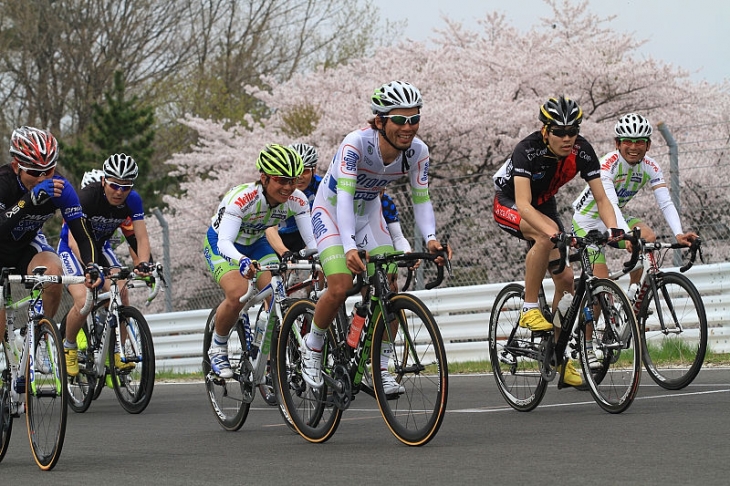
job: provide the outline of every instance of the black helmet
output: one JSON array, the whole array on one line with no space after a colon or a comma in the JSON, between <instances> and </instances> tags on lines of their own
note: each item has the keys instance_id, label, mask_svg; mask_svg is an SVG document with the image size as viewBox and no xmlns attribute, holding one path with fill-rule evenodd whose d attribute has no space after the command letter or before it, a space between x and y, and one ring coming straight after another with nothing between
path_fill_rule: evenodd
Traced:
<instances>
[{"instance_id":1,"label":"black helmet","mask_svg":"<svg viewBox=\"0 0 730 486\"><path fill-rule=\"evenodd\" d=\"M576 102L568 98L562 96L558 98L551 98L540 107L539 119L544 125L577 126L581 123L583 114L581 109Z\"/></svg>"}]
</instances>

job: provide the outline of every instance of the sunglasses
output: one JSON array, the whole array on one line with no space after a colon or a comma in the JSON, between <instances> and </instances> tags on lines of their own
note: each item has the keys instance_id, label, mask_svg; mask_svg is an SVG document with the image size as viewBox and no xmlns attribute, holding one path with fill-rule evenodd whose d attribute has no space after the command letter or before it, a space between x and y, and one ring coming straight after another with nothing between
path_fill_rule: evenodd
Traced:
<instances>
[{"instance_id":1,"label":"sunglasses","mask_svg":"<svg viewBox=\"0 0 730 486\"><path fill-rule=\"evenodd\" d=\"M270 176L274 181L281 185L295 185L298 183L299 179L298 177L293 178L289 177L275 176Z\"/></svg>"},{"instance_id":2,"label":"sunglasses","mask_svg":"<svg viewBox=\"0 0 730 486\"><path fill-rule=\"evenodd\" d=\"M401 126L407 123L411 125L415 125L420 123L421 115L419 114L410 116L396 115L379 115L383 118L391 119L390 120L397 125Z\"/></svg>"},{"instance_id":3,"label":"sunglasses","mask_svg":"<svg viewBox=\"0 0 730 486\"><path fill-rule=\"evenodd\" d=\"M573 126L568 127L557 127L550 129L550 133L557 137L562 138L566 136L571 137L577 136L580 130L579 127Z\"/></svg>"},{"instance_id":4,"label":"sunglasses","mask_svg":"<svg viewBox=\"0 0 730 486\"><path fill-rule=\"evenodd\" d=\"M32 177L37 178L50 174L56 166L44 170L30 169L21 165L18 165L18 168L22 170L27 174Z\"/></svg>"},{"instance_id":5,"label":"sunglasses","mask_svg":"<svg viewBox=\"0 0 730 486\"><path fill-rule=\"evenodd\" d=\"M623 138L619 138L620 142L629 145L633 144L634 145L640 146L644 146L648 144L648 139L637 139Z\"/></svg>"},{"instance_id":6,"label":"sunglasses","mask_svg":"<svg viewBox=\"0 0 730 486\"><path fill-rule=\"evenodd\" d=\"M112 182L108 182L106 183L111 190L116 191L128 192L129 191L133 188L134 184L120 184Z\"/></svg>"}]
</instances>

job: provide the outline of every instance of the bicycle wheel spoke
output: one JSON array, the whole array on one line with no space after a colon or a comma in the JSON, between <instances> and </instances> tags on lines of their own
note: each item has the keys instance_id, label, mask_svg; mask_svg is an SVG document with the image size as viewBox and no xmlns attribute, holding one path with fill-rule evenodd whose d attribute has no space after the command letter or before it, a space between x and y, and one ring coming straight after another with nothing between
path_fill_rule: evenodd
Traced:
<instances>
[{"instance_id":1,"label":"bicycle wheel spoke","mask_svg":"<svg viewBox=\"0 0 730 486\"><path fill-rule=\"evenodd\" d=\"M377 322L373 339L372 377L380 410L391 432L406 445L418 446L428 443L439 430L445 411L448 394L448 373L446 357L441 336L432 314L420 300L410 294L400 294L390 299L390 306L397 325L397 331L393 334L388 324L384 323L381 314ZM398 385L396 390L385 391L382 375L376 365L380 363L381 350L385 345L392 349L392 364L388 372L394 376Z\"/></svg>"},{"instance_id":2,"label":"bicycle wheel spoke","mask_svg":"<svg viewBox=\"0 0 730 486\"><path fill-rule=\"evenodd\" d=\"M537 360L537 344L530 330L519 327L523 287L518 284L508 284L497 296L491 313L489 333L489 352L491 365L498 388L510 406L519 411L530 411L537 407L545 395L547 383L540 372Z\"/></svg>"},{"instance_id":3,"label":"bicycle wheel spoke","mask_svg":"<svg viewBox=\"0 0 730 486\"><path fill-rule=\"evenodd\" d=\"M707 319L701 297L695 287L688 278L680 274L669 272L660 274L657 283L658 294L648 291L639 313L640 328L645 339L644 356L644 363L649 374L656 383L665 388L674 390L684 388L692 382L699 372L703 363L707 345Z\"/></svg>"},{"instance_id":4,"label":"bicycle wheel spoke","mask_svg":"<svg viewBox=\"0 0 730 486\"><path fill-rule=\"evenodd\" d=\"M621 413L630 406L637 393L641 375L641 347L637 324L627 297L614 281L599 279L592 283L592 289L581 304L593 317L593 322L588 324L588 329L582 335L581 344L581 362L584 373L584 377L595 400L603 409L611 413ZM586 336L593 335L593 348L597 357L602 365L600 369L591 371L588 363L586 349ZM581 320L587 314L584 310L581 314ZM582 330L586 324L582 321Z\"/></svg>"},{"instance_id":5,"label":"bicycle wheel spoke","mask_svg":"<svg viewBox=\"0 0 730 486\"><path fill-rule=\"evenodd\" d=\"M30 360L26 372L26 417L32 452L38 466L45 471L53 468L58 461L64 441L67 416L67 390L65 382L65 361L59 332L55 324L46 318L41 318L36 326L35 366L33 370L30 369Z\"/></svg>"},{"instance_id":6,"label":"bicycle wheel spoke","mask_svg":"<svg viewBox=\"0 0 730 486\"><path fill-rule=\"evenodd\" d=\"M214 308L209 315L204 336L203 359L203 371L205 375L205 384L208 398L217 421L225 430L232 431L239 430L244 424L248 414L251 400L244 400L244 385L234 378L226 379L219 378L212 372L208 356L208 350L212 342L212 337L214 329L216 308ZM238 321L231 332L228 343L228 357L234 372L238 372L243 358L243 347L246 342L245 332L240 321Z\"/></svg>"}]
</instances>

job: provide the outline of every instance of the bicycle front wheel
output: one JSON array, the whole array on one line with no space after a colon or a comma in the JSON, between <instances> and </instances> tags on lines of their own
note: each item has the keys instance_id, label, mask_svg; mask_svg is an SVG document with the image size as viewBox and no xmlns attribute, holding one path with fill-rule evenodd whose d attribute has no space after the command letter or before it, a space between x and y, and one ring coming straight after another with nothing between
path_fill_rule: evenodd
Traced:
<instances>
[{"instance_id":1,"label":"bicycle front wheel","mask_svg":"<svg viewBox=\"0 0 730 486\"><path fill-rule=\"evenodd\" d=\"M335 406L332 398L333 392L325 383L317 390L305 382L302 376L302 360L300 348L306 330L310 329L314 313L315 305L311 300L303 299L292 304L287 311L275 341L276 345L272 353L274 386L283 416L303 438L310 442L321 443L329 439L335 432L341 420L342 410ZM335 365L334 354L329 351L334 349L335 341L330 327L325 339L323 351L323 370L331 373Z\"/></svg>"},{"instance_id":2,"label":"bicycle front wheel","mask_svg":"<svg viewBox=\"0 0 730 486\"><path fill-rule=\"evenodd\" d=\"M217 308L213 308L208 317L205 327L203 349L203 360L202 364L207 395L217 421L226 431L237 431L242 427L246 420L250 407L251 399L244 399L244 384L234 378L224 379L213 373L208 355L208 351L212 343L215 326L215 319ZM243 357L243 347L246 342L245 332L241 321L238 319L229 336L228 345L228 358L234 373L238 373L241 368L241 361Z\"/></svg>"},{"instance_id":3,"label":"bicycle front wheel","mask_svg":"<svg viewBox=\"0 0 730 486\"><path fill-rule=\"evenodd\" d=\"M372 368L371 372L377 401L382 415L391 432L403 443L410 446L421 446L433 439L441 426L445 414L448 395L448 365L442 337L432 313L421 300L410 294L397 294L389 300L389 307L397 323L385 323L381 312L375 323L371 358ZM400 385L397 393L385 394L380 367L382 350L385 345L391 351L392 371L396 381Z\"/></svg>"},{"instance_id":4,"label":"bicycle front wheel","mask_svg":"<svg viewBox=\"0 0 730 486\"><path fill-rule=\"evenodd\" d=\"M682 389L691 383L700 371L706 353L708 333L705 309L700 295L693 283L684 275L673 272L657 274L657 293L647 292L638 315L640 332L644 339L643 358L646 369L653 380L663 388L671 390Z\"/></svg>"},{"instance_id":5,"label":"bicycle front wheel","mask_svg":"<svg viewBox=\"0 0 730 486\"><path fill-rule=\"evenodd\" d=\"M544 397L548 384L540 372L540 365L536 358L539 350L533 334L529 329L520 327L519 322L522 306L524 286L513 283L504 287L499 293L492 308L489 326L489 353L491 366L499 391L511 407L518 411L527 412L536 408Z\"/></svg>"},{"instance_id":6,"label":"bicycle front wheel","mask_svg":"<svg viewBox=\"0 0 730 486\"><path fill-rule=\"evenodd\" d=\"M69 398L68 405L75 413L84 413L89 407L94 397L94 392L96 385L96 378L94 374L94 355L90 338L90 334L87 328L87 324L85 323L77 334L76 341L78 348L78 360L80 371L76 376L67 376L67 385L69 393ZM61 320L60 331L60 335L65 337L66 329L66 316Z\"/></svg>"},{"instance_id":7,"label":"bicycle front wheel","mask_svg":"<svg viewBox=\"0 0 730 486\"><path fill-rule=\"evenodd\" d=\"M600 407L611 413L621 413L631 405L638 391L641 375L641 344L638 326L630 303L625 293L614 281L605 279L596 279L589 285L591 286L581 304L581 327L580 347L581 363L585 380L594 399ZM584 315L593 313L593 350L602 366L598 369L590 370L586 348L587 336Z\"/></svg>"},{"instance_id":8,"label":"bicycle front wheel","mask_svg":"<svg viewBox=\"0 0 730 486\"><path fill-rule=\"evenodd\" d=\"M65 359L61 335L56 324L46 317L40 317L34 321L36 342L32 358L27 360L26 372L26 421L32 453L37 464L43 470L50 470L55 466L60 456L64 441L67 419L67 411L68 391L66 385Z\"/></svg>"},{"instance_id":9,"label":"bicycle front wheel","mask_svg":"<svg viewBox=\"0 0 730 486\"><path fill-rule=\"evenodd\" d=\"M0 462L2 461L7 451L12 433L13 417L11 413L11 373L9 362L6 353L5 345L4 341L0 337L0 430Z\"/></svg>"},{"instance_id":10,"label":"bicycle front wheel","mask_svg":"<svg viewBox=\"0 0 730 486\"><path fill-rule=\"evenodd\" d=\"M116 331L121 333L121 349L115 352L114 346L110 346L109 365L113 387L118 400L121 405L128 413L135 414L141 413L149 404L154 389L155 371L155 356L151 332L147 322L139 310L133 307L124 306L118 309L119 322ZM125 367L123 363L119 363L114 354L118 353L126 359L129 366Z\"/></svg>"}]
</instances>

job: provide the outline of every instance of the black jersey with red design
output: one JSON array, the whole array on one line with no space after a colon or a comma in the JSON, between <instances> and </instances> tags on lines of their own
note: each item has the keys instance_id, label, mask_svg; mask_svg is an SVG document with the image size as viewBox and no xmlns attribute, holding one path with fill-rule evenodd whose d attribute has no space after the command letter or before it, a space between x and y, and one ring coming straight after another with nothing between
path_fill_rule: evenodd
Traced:
<instances>
[{"instance_id":1,"label":"black jersey with red design","mask_svg":"<svg viewBox=\"0 0 730 486\"><path fill-rule=\"evenodd\" d=\"M559 188L571 180L579 173L586 182L600 177L600 167L599 160L593 148L587 140L578 135L572 151L567 157L561 158L557 157L547 146L540 131L536 131L518 143L511 156L493 177L496 189L514 199L515 194L513 177L528 177L531 181L532 205L536 207L541 205L555 195Z\"/></svg>"}]
</instances>

